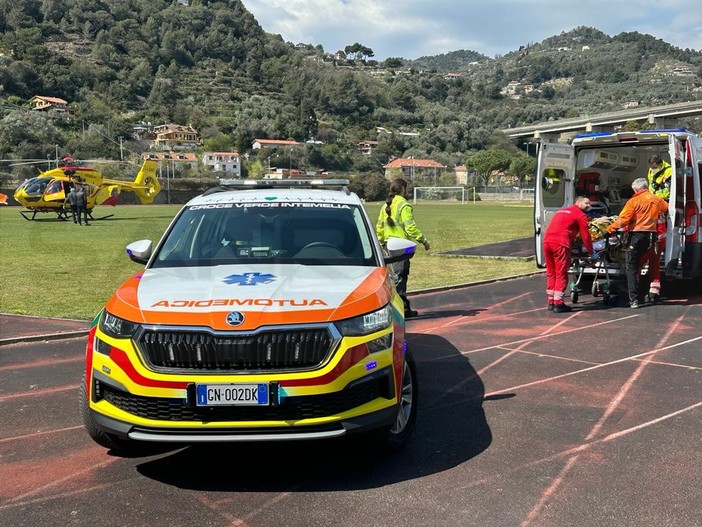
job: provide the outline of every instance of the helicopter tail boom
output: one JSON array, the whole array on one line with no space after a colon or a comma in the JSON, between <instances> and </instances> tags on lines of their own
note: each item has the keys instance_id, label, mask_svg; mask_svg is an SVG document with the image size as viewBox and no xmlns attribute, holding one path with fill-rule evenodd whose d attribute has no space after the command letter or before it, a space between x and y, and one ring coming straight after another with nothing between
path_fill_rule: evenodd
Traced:
<instances>
[{"instance_id":1,"label":"helicopter tail boom","mask_svg":"<svg viewBox=\"0 0 702 527\"><path fill-rule=\"evenodd\" d=\"M142 204L151 204L161 188L156 174L157 162L153 160L148 159L145 160L134 181L134 183L139 186L134 191L139 198Z\"/></svg>"},{"instance_id":2,"label":"helicopter tail boom","mask_svg":"<svg viewBox=\"0 0 702 527\"><path fill-rule=\"evenodd\" d=\"M97 204L115 205L119 199L119 196L122 191L130 191L135 193L142 204L151 204L161 189L160 184L156 175L157 162L153 160L145 160L141 168L137 174L133 182L129 182L103 179L103 184L96 200Z\"/></svg>"}]
</instances>

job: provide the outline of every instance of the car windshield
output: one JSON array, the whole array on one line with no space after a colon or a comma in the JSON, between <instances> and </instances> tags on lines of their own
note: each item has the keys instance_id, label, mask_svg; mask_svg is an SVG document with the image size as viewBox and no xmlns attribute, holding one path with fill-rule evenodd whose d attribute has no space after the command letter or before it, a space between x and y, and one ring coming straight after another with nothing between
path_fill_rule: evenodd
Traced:
<instances>
[{"instance_id":1,"label":"car windshield","mask_svg":"<svg viewBox=\"0 0 702 527\"><path fill-rule=\"evenodd\" d=\"M225 264L278 263L285 264L372 266L378 265L370 232L362 210L358 206L309 203L279 203L273 204L237 203L186 207L177 218L152 263L152 267L207 266Z\"/></svg>"}]
</instances>

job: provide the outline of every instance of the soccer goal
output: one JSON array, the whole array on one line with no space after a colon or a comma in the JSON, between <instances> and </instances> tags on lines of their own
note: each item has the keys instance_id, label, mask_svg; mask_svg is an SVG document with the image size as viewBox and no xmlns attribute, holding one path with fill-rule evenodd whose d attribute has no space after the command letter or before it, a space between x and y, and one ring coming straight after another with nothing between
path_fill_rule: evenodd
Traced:
<instances>
[{"instance_id":1,"label":"soccer goal","mask_svg":"<svg viewBox=\"0 0 702 527\"><path fill-rule=\"evenodd\" d=\"M418 200L431 201L447 201L460 202L461 204L465 204L465 187L414 187L413 199L413 203L416 204Z\"/></svg>"}]
</instances>

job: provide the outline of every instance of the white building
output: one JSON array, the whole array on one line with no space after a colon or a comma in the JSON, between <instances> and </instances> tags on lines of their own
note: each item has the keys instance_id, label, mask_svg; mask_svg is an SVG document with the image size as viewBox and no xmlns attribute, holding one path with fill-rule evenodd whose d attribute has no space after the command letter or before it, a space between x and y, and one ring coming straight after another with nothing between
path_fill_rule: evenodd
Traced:
<instances>
[{"instance_id":1,"label":"white building","mask_svg":"<svg viewBox=\"0 0 702 527\"><path fill-rule=\"evenodd\" d=\"M229 176L233 176L235 178L241 178L241 160L238 152L205 152L203 155L202 162L204 166L212 171L218 172L222 172Z\"/></svg>"}]
</instances>

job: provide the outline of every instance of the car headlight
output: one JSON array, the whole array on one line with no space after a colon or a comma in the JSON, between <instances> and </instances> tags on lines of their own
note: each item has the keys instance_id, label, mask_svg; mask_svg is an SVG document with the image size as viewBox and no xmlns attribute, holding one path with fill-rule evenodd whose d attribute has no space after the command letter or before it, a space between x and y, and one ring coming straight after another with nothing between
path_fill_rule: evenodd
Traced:
<instances>
[{"instance_id":1,"label":"car headlight","mask_svg":"<svg viewBox=\"0 0 702 527\"><path fill-rule=\"evenodd\" d=\"M340 321L336 323L338 329L341 334L345 336L360 336L369 334L387 328L392 322L392 310L389 304L379 310L346 320Z\"/></svg>"},{"instance_id":2,"label":"car headlight","mask_svg":"<svg viewBox=\"0 0 702 527\"><path fill-rule=\"evenodd\" d=\"M113 315L107 311L104 311L100 321L100 329L106 334L115 338L131 338L139 325L120 318Z\"/></svg>"}]
</instances>

